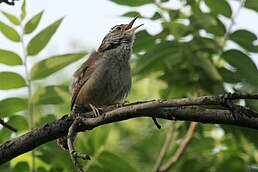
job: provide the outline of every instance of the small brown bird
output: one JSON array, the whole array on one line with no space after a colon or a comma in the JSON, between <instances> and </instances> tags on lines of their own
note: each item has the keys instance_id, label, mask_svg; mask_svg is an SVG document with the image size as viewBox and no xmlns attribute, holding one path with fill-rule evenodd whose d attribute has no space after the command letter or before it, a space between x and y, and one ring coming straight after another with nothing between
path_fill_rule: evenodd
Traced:
<instances>
[{"instance_id":1,"label":"small brown bird","mask_svg":"<svg viewBox=\"0 0 258 172\"><path fill-rule=\"evenodd\" d=\"M74 74L72 83L71 88L73 94L71 104L71 114L78 113L88 112L92 109L98 112L97 108L117 103L127 97L130 91L131 85L131 71L129 61L131 56L134 39L134 33L137 29L143 25L143 24L133 27L134 23L138 17L135 17L130 23L117 25L111 28L111 30L106 35L97 51L92 53L89 57ZM64 139L65 143L59 139L58 142L63 148L67 149L66 138Z\"/></svg>"},{"instance_id":2,"label":"small brown bird","mask_svg":"<svg viewBox=\"0 0 258 172\"><path fill-rule=\"evenodd\" d=\"M88 111L94 107L101 107L119 102L127 97L130 91L131 85L131 71L129 62L131 55L134 38L134 33L136 29L143 25L142 24L132 28L134 23L138 17L136 17L128 24L122 24L112 27L108 34L104 38L100 46L97 51L92 53L89 57L74 74L73 81L71 86L73 94L71 105L71 109L73 113L84 112Z\"/></svg>"}]
</instances>

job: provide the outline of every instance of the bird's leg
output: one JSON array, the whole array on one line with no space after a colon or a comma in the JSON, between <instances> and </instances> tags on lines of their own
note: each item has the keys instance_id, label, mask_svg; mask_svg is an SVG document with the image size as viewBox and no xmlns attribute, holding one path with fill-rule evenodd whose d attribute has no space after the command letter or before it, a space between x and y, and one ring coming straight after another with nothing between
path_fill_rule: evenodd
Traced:
<instances>
[{"instance_id":1,"label":"bird's leg","mask_svg":"<svg viewBox=\"0 0 258 172\"><path fill-rule=\"evenodd\" d=\"M95 115L95 117L101 116L100 115L100 111L104 111L103 110L102 108L98 108L91 104L89 104L90 108L91 108Z\"/></svg>"}]
</instances>

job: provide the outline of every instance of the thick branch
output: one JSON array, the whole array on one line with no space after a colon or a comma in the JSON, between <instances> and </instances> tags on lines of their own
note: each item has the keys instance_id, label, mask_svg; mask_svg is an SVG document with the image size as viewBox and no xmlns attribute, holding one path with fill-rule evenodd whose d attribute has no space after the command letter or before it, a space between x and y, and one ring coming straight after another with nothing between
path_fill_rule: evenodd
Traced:
<instances>
[{"instance_id":1,"label":"thick branch","mask_svg":"<svg viewBox=\"0 0 258 172\"><path fill-rule=\"evenodd\" d=\"M210 96L191 98L160 100L154 101L133 103L119 108L112 106L104 109L104 114L96 118L87 118L86 124L82 126L79 130L80 131L90 130L101 125L121 121L138 117L152 117L170 120L176 120L193 121L205 123L224 124L236 125L256 129L258 129L258 117L255 117L257 113L249 109L243 108L245 107L233 106L227 107L227 100L231 100L235 99L244 98L258 99L258 95L246 95L246 97L241 94L236 95L226 94L228 95ZM75 116L67 116L50 123L48 123L25 134L0 145L0 164L4 163L43 144L67 134L69 128L75 119ZM219 105L217 109L210 109L193 106L191 105ZM221 106L228 108L230 110L221 109ZM92 116L94 115L91 111L87 116ZM83 116L84 114L77 114Z\"/></svg>"}]
</instances>

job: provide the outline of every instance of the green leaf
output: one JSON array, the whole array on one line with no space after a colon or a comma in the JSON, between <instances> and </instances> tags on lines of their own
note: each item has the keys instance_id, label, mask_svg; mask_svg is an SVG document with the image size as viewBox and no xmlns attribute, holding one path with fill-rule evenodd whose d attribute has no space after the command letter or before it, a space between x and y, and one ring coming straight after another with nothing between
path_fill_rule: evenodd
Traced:
<instances>
[{"instance_id":1,"label":"green leaf","mask_svg":"<svg viewBox=\"0 0 258 172\"><path fill-rule=\"evenodd\" d=\"M170 25L170 31L172 32L174 37L176 38L180 38L184 36L186 36L187 32L189 28L189 27L181 23L175 22L171 22Z\"/></svg>"},{"instance_id":2,"label":"green leaf","mask_svg":"<svg viewBox=\"0 0 258 172\"><path fill-rule=\"evenodd\" d=\"M33 32L37 27L42 17L44 11L43 11L39 13L30 19L26 24L24 30L25 34L28 34Z\"/></svg>"},{"instance_id":3,"label":"green leaf","mask_svg":"<svg viewBox=\"0 0 258 172\"><path fill-rule=\"evenodd\" d=\"M106 126L102 128L96 128L89 133L89 135L85 136L85 135L80 137L80 140L78 144L78 148L82 150L84 149L86 152L86 150L90 150L89 154L93 154L97 153L102 146L106 144L109 134L110 136L110 131L112 130L110 126ZM86 138L88 141L86 144L84 141ZM103 129L105 130L100 130ZM101 132L101 136L100 134Z\"/></svg>"},{"instance_id":4,"label":"green leaf","mask_svg":"<svg viewBox=\"0 0 258 172\"><path fill-rule=\"evenodd\" d=\"M19 55L11 51L0 49L0 63L2 63L8 65L14 66L15 65L21 65L22 63L22 61Z\"/></svg>"},{"instance_id":5,"label":"green leaf","mask_svg":"<svg viewBox=\"0 0 258 172\"><path fill-rule=\"evenodd\" d=\"M128 158L124 158L112 152L108 151L103 151L99 156L99 160L105 169L106 170L112 172L115 168L118 171L128 172L132 172L137 171L135 167L133 167L133 164L129 163L131 162L126 159Z\"/></svg>"},{"instance_id":6,"label":"green leaf","mask_svg":"<svg viewBox=\"0 0 258 172\"><path fill-rule=\"evenodd\" d=\"M134 172L138 171L133 165L127 158L124 158L110 151L104 150L102 150L95 159L93 163L88 164L88 167L86 167L87 172L88 171L100 171L111 172L115 171L120 172L120 171L125 172Z\"/></svg>"},{"instance_id":7,"label":"green leaf","mask_svg":"<svg viewBox=\"0 0 258 172\"><path fill-rule=\"evenodd\" d=\"M3 165L1 165L1 172L9 172L12 171L12 168L11 166L10 163L5 163ZM1 135L1 138L2 140L1 140L1 143L5 142L7 139L4 139L2 138L2 135ZM0 133L1 134L1 133Z\"/></svg>"},{"instance_id":8,"label":"green leaf","mask_svg":"<svg viewBox=\"0 0 258 172\"><path fill-rule=\"evenodd\" d=\"M18 88L26 86L26 83L23 77L16 73L10 72L0 72L0 81L1 79L0 85L0 89L5 89L3 90L9 89Z\"/></svg>"},{"instance_id":9,"label":"green leaf","mask_svg":"<svg viewBox=\"0 0 258 172\"><path fill-rule=\"evenodd\" d=\"M37 170L37 172L47 172L50 171L42 167L39 167ZM55 171L52 167L51 172L55 172Z\"/></svg>"},{"instance_id":10,"label":"green leaf","mask_svg":"<svg viewBox=\"0 0 258 172\"><path fill-rule=\"evenodd\" d=\"M48 86L44 87L39 87L33 95L32 98L33 103L38 105L51 104L61 104L67 102L69 99L70 95L68 86Z\"/></svg>"},{"instance_id":11,"label":"green leaf","mask_svg":"<svg viewBox=\"0 0 258 172\"><path fill-rule=\"evenodd\" d=\"M240 76L236 76L238 75L234 72L225 68L220 68L219 71L222 77L224 82L229 83L233 83L233 84L241 82L241 78L238 77Z\"/></svg>"},{"instance_id":12,"label":"green leaf","mask_svg":"<svg viewBox=\"0 0 258 172\"><path fill-rule=\"evenodd\" d=\"M4 99L0 101L0 114L1 118L4 117L11 116L16 112L23 111L21 110L26 110L27 108L27 99L25 99L14 97L16 98L10 98Z\"/></svg>"},{"instance_id":13,"label":"green leaf","mask_svg":"<svg viewBox=\"0 0 258 172\"><path fill-rule=\"evenodd\" d=\"M257 39L257 36L253 33L246 30L238 30L234 32L230 35L231 40L235 42L244 48L250 51L254 52L258 52L258 46L254 45L254 43Z\"/></svg>"},{"instance_id":14,"label":"green leaf","mask_svg":"<svg viewBox=\"0 0 258 172\"><path fill-rule=\"evenodd\" d=\"M127 0L129 1L121 0L111 0L111 1L120 5L131 6L136 6L134 7L143 5L147 4L149 4L153 3L153 0L140 0L142 1L136 0L129 0L131 1Z\"/></svg>"},{"instance_id":15,"label":"green leaf","mask_svg":"<svg viewBox=\"0 0 258 172\"><path fill-rule=\"evenodd\" d=\"M237 140L239 140L239 144L238 145L240 149L249 150L247 149L251 150L255 147L253 147L254 145L257 150L258 146L258 140L256 138L258 137L258 133L256 132L252 132L253 130L249 128L244 128L233 127L223 126L223 128L227 133L231 133L232 136ZM253 152L249 152L253 155L256 154ZM248 146L244 148L243 147L243 146ZM251 148L246 148L249 147ZM234 149L232 152L233 153ZM249 144L246 144L247 143Z\"/></svg>"},{"instance_id":16,"label":"green leaf","mask_svg":"<svg viewBox=\"0 0 258 172\"><path fill-rule=\"evenodd\" d=\"M27 49L27 51L28 55L32 56L38 54L47 44L58 28L61 23L63 19L63 18L60 19L50 25L39 33L34 37L31 40L28 44Z\"/></svg>"},{"instance_id":17,"label":"green leaf","mask_svg":"<svg viewBox=\"0 0 258 172\"><path fill-rule=\"evenodd\" d=\"M210 33L216 35L214 36L219 36L221 37L225 35L226 31L225 25L219 20L221 19L215 18L216 20L216 25L211 26L206 29L206 31Z\"/></svg>"},{"instance_id":18,"label":"green leaf","mask_svg":"<svg viewBox=\"0 0 258 172\"><path fill-rule=\"evenodd\" d=\"M17 128L18 133L25 133L22 131L26 131L30 128L29 127L28 121L26 117L21 115L13 115L11 116L10 117L10 118L8 122L8 124L15 127L16 128Z\"/></svg>"},{"instance_id":19,"label":"green leaf","mask_svg":"<svg viewBox=\"0 0 258 172\"><path fill-rule=\"evenodd\" d=\"M248 107L249 107L255 111L258 111L258 105L256 101L257 100L245 100L245 106ZM258 147L258 144L256 144L256 147Z\"/></svg>"},{"instance_id":20,"label":"green leaf","mask_svg":"<svg viewBox=\"0 0 258 172\"><path fill-rule=\"evenodd\" d=\"M20 23L19 19L15 16L12 14L2 11L2 14L6 16L9 20L11 22L16 25L19 25Z\"/></svg>"},{"instance_id":21,"label":"green leaf","mask_svg":"<svg viewBox=\"0 0 258 172\"><path fill-rule=\"evenodd\" d=\"M186 17L184 13L179 10L169 9L165 9L168 11L169 15L171 21L175 21L177 19L185 19Z\"/></svg>"},{"instance_id":22,"label":"green leaf","mask_svg":"<svg viewBox=\"0 0 258 172\"><path fill-rule=\"evenodd\" d=\"M196 60L194 60L195 65L200 67L205 70L210 77L214 80L221 80L222 78L214 64L211 61L211 60L206 57L202 56L196 55Z\"/></svg>"},{"instance_id":23,"label":"green leaf","mask_svg":"<svg viewBox=\"0 0 258 172\"><path fill-rule=\"evenodd\" d=\"M47 114L49 115L40 116L40 117L37 122L36 125L37 126L41 126L47 123L49 123L57 119L56 115L54 114Z\"/></svg>"},{"instance_id":24,"label":"green leaf","mask_svg":"<svg viewBox=\"0 0 258 172\"><path fill-rule=\"evenodd\" d=\"M199 37L195 37L187 44L186 45L191 51L196 52L201 51L211 53L216 53L221 50L221 48L214 39L207 38L201 37L197 36Z\"/></svg>"},{"instance_id":25,"label":"green leaf","mask_svg":"<svg viewBox=\"0 0 258 172\"><path fill-rule=\"evenodd\" d=\"M80 59L88 53L85 52L81 52L79 53L75 53L60 55L50 57L37 63L32 67L31 72L31 76L32 80L35 80L42 79L54 73L76 61Z\"/></svg>"},{"instance_id":26,"label":"green leaf","mask_svg":"<svg viewBox=\"0 0 258 172\"><path fill-rule=\"evenodd\" d=\"M172 41L165 41L167 42L162 42L159 44L155 46L156 47L146 53L142 56L138 58L137 64L133 71L135 75L136 74L142 74L142 75L155 71L159 70L163 70L165 64L167 59L176 58L179 56L176 54L178 51L178 47L176 43Z\"/></svg>"},{"instance_id":27,"label":"green leaf","mask_svg":"<svg viewBox=\"0 0 258 172\"><path fill-rule=\"evenodd\" d=\"M30 170L29 166L27 162L21 161L23 162L18 162L13 169L13 172L14 172L29 171L30 171Z\"/></svg>"},{"instance_id":28,"label":"green leaf","mask_svg":"<svg viewBox=\"0 0 258 172\"><path fill-rule=\"evenodd\" d=\"M14 132L6 128L4 128L0 130L0 135L1 135L0 139L1 143L3 143L10 139L11 134ZM2 167L1 165L1 169L2 171ZM11 171L7 171L5 172L9 172Z\"/></svg>"},{"instance_id":29,"label":"green leaf","mask_svg":"<svg viewBox=\"0 0 258 172\"><path fill-rule=\"evenodd\" d=\"M121 16L129 17L133 17L133 18L137 16L141 17L139 16L141 16L139 12L133 11L125 13Z\"/></svg>"},{"instance_id":30,"label":"green leaf","mask_svg":"<svg viewBox=\"0 0 258 172\"><path fill-rule=\"evenodd\" d=\"M160 13L159 12L155 12L155 14L150 18L153 20L161 19L162 17Z\"/></svg>"},{"instance_id":31,"label":"green leaf","mask_svg":"<svg viewBox=\"0 0 258 172\"><path fill-rule=\"evenodd\" d=\"M258 1L256 0L246 0L245 3L245 7L255 11L258 12Z\"/></svg>"},{"instance_id":32,"label":"green leaf","mask_svg":"<svg viewBox=\"0 0 258 172\"><path fill-rule=\"evenodd\" d=\"M232 49L223 53L222 56L230 65L234 67L236 71L236 75L238 75L242 80L247 82L250 84L251 84L256 87L258 86L258 72L255 64L251 59L251 58L239 50Z\"/></svg>"},{"instance_id":33,"label":"green leaf","mask_svg":"<svg viewBox=\"0 0 258 172\"><path fill-rule=\"evenodd\" d=\"M246 164L244 160L240 157L236 155L233 155L227 158L225 158L225 159L220 167L218 167L218 171L246 171L245 164ZM252 171L251 169L250 171Z\"/></svg>"},{"instance_id":34,"label":"green leaf","mask_svg":"<svg viewBox=\"0 0 258 172\"><path fill-rule=\"evenodd\" d=\"M21 39L19 34L16 30L4 23L0 21L0 30L6 37L15 42L19 42Z\"/></svg>"},{"instance_id":35,"label":"green leaf","mask_svg":"<svg viewBox=\"0 0 258 172\"><path fill-rule=\"evenodd\" d=\"M26 0L23 0L23 2L21 10L22 11L21 16L22 21L26 16Z\"/></svg>"},{"instance_id":36,"label":"green leaf","mask_svg":"<svg viewBox=\"0 0 258 172\"><path fill-rule=\"evenodd\" d=\"M69 156L65 156L67 155L66 152L61 149L55 149L56 148L56 144L53 140L53 142L49 142L45 144L44 144L36 149L40 152L44 152L45 153L38 154L37 157L40 160L45 163L50 164L51 164L51 169L47 167L50 165L46 166L48 170L46 171L51 172L61 172L59 171L66 172L71 172L76 171L76 170L72 163L65 163L63 162L67 162L71 159L70 158ZM52 160L52 158L55 158L54 164ZM36 171L38 171L37 169ZM54 152L53 150L54 149Z\"/></svg>"},{"instance_id":37,"label":"green leaf","mask_svg":"<svg viewBox=\"0 0 258 172\"><path fill-rule=\"evenodd\" d=\"M229 4L226 0L215 0L217 1L211 0L205 0L206 5L210 8L211 12L217 15L218 14L220 14L226 17L231 18L232 14L232 10Z\"/></svg>"},{"instance_id":38,"label":"green leaf","mask_svg":"<svg viewBox=\"0 0 258 172\"><path fill-rule=\"evenodd\" d=\"M133 47L133 51L136 53L140 52L140 51L153 48L155 46L155 42L156 38L148 33L146 30L143 30L136 33L136 39Z\"/></svg>"},{"instance_id":39,"label":"green leaf","mask_svg":"<svg viewBox=\"0 0 258 172\"><path fill-rule=\"evenodd\" d=\"M203 170L203 169L200 168L201 164L200 166L200 161L197 160L197 157L196 159L192 158L193 159L188 159L182 162L182 165L178 168L180 168L180 171L189 171L187 170L191 169L191 171L195 171L195 172Z\"/></svg>"},{"instance_id":40,"label":"green leaf","mask_svg":"<svg viewBox=\"0 0 258 172\"><path fill-rule=\"evenodd\" d=\"M218 23L216 23L216 19L212 16L208 14L203 14L203 13L201 14L195 14L192 16L190 16L190 21L191 25L190 26L195 28L197 29L201 29L208 28L212 26L214 26Z\"/></svg>"}]
</instances>

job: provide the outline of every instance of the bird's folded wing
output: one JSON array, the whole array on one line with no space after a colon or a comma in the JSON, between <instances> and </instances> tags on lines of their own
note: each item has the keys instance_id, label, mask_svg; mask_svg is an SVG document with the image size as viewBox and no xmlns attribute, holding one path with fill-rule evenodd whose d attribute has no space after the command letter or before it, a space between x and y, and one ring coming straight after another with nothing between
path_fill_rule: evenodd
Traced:
<instances>
[{"instance_id":1,"label":"bird's folded wing","mask_svg":"<svg viewBox=\"0 0 258 172\"><path fill-rule=\"evenodd\" d=\"M73 94L71 102L71 110L72 110L79 92L80 92L80 90L83 86L88 80L97 67L98 64L101 59L102 57L103 59L103 54L101 53L95 52L90 55L90 56L81 66L74 74L74 81L72 81L77 83L73 83L72 86Z\"/></svg>"}]
</instances>

